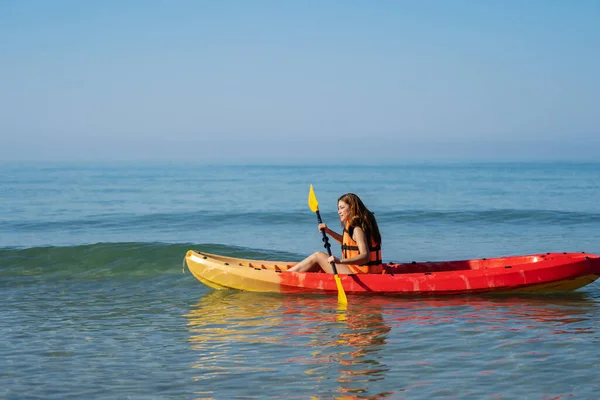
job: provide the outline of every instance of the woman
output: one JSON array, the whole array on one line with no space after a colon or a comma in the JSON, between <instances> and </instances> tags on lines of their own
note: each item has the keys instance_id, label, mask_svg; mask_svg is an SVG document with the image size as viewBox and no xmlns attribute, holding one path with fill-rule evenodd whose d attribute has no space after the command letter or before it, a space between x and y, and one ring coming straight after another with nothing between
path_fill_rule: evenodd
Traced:
<instances>
[{"instance_id":1,"label":"woman","mask_svg":"<svg viewBox=\"0 0 600 400\"><path fill-rule=\"evenodd\" d=\"M339 243L342 244L342 259L333 256L329 257L327 253L317 251L287 271L300 272L317 271L319 268L328 273L333 273L331 262L335 263L338 274L365 273L381 273L383 268L381 253L381 235L374 215L366 207L357 195L350 192L341 196L338 200L338 213L344 228L341 235L329 229L325 223L318 225L319 230L323 230Z\"/></svg>"}]
</instances>

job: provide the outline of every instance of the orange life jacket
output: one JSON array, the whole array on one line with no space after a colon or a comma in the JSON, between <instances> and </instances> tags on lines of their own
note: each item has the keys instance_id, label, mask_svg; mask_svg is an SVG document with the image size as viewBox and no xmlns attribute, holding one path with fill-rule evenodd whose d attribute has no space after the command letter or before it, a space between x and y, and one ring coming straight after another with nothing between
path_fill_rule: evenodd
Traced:
<instances>
[{"instance_id":1,"label":"orange life jacket","mask_svg":"<svg viewBox=\"0 0 600 400\"><path fill-rule=\"evenodd\" d=\"M367 237L367 241L369 244L369 261L361 265L346 264L352 273L382 273L383 269L380 243L376 243L373 239ZM352 238L353 228L349 226L349 222L347 222L343 230L342 237L342 258L351 258L360 254L357 242Z\"/></svg>"}]
</instances>

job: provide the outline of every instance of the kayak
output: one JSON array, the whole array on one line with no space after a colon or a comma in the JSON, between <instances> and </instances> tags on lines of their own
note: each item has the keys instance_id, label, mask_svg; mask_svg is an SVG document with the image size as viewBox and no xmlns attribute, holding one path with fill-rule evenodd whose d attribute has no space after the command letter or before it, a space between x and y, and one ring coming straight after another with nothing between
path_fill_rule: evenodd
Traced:
<instances>
[{"instance_id":1,"label":"kayak","mask_svg":"<svg viewBox=\"0 0 600 400\"><path fill-rule=\"evenodd\" d=\"M386 263L381 274L339 274L344 291L348 294L416 295L449 295L495 293L539 293L573 291L593 282L600 277L600 256L595 254L562 252L454 261L396 263ZM296 262L243 259L189 250L184 259L184 264L198 281L214 289L234 289L256 292L337 294L337 288L334 275L321 272L287 272Z\"/></svg>"}]
</instances>

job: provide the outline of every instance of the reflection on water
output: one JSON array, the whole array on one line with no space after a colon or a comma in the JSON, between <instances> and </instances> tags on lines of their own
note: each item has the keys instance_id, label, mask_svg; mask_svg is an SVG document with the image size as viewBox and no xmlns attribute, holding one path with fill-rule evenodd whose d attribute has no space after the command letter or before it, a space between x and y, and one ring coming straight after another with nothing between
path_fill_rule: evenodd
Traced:
<instances>
[{"instance_id":1,"label":"reflection on water","mask_svg":"<svg viewBox=\"0 0 600 400\"><path fill-rule=\"evenodd\" d=\"M578 293L557 297L468 297L415 299L380 297L350 297L348 309L339 310L334 297L265 295L231 291L213 291L199 299L186 315L191 347L199 357L194 365L195 379L203 388L197 395L206 398L218 398L236 393L233 388L243 387L247 396L289 398L320 396L345 399L453 395L509 396L518 394L511 383L515 375L507 372L516 365L561 357L561 342L573 342L583 335L598 338L596 327L589 319L599 308L597 303ZM456 384L459 371L473 376ZM549 386L548 395L568 395L571 391L557 392ZM491 374L500 377L500 381L484 379Z\"/></svg>"},{"instance_id":2,"label":"reflection on water","mask_svg":"<svg viewBox=\"0 0 600 400\"><path fill-rule=\"evenodd\" d=\"M261 303L247 302L239 296L242 292L236 293L217 291L213 291L202 298L198 304L185 316L189 318L189 329L193 334L190 338L191 342L195 343L191 348L202 349L208 341L212 346L214 341L230 341L252 343L256 342L277 344L277 337L272 335L272 328L280 324L282 319L278 311L280 305L267 302Z\"/></svg>"},{"instance_id":3,"label":"reflection on water","mask_svg":"<svg viewBox=\"0 0 600 400\"><path fill-rule=\"evenodd\" d=\"M297 378L318 381L330 379L331 364L335 364L336 380L340 392L365 392L367 383L383 379L388 368L379 361L377 355L385 346L387 334L391 328L385 324L380 303L374 302L362 302L360 307L350 307L344 310L338 309L334 298L299 296L294 297L258 295L242 292L213 291L202 297L187 315L192 349L198 351L201 357L193 367L202 371L198 379L205 380L207 375L267 372L275 373L282 364L300 366L303 375ZM256 357L251 360L247 359L250 352ZM288 351L291 347L302 351ZM280 360L271 360L274 354ZM241 353L245 356L236 359Z\"/></svg>"}]
</instances>

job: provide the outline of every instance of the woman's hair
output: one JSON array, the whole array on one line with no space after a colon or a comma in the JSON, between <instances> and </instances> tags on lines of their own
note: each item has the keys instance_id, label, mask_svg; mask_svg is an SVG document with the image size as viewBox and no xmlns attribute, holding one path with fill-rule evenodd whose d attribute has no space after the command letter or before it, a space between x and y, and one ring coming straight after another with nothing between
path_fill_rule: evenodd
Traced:
<instances>
[{"instance_id":1,"label":"woman's hair","mask_svg":"<svg viewBox=\"0 0 600 400\"><path fill-rule=\"evenodd\" d=\"M365 233L368 238L373 240L377 243L381 243L381 236L374 214L370 211L367 208L359 197L356 194L348 193L341 196L338 201L342 201L349 205L350 216L349 221L351 227L360 227Z\"/></svg>"}]
</instances>

